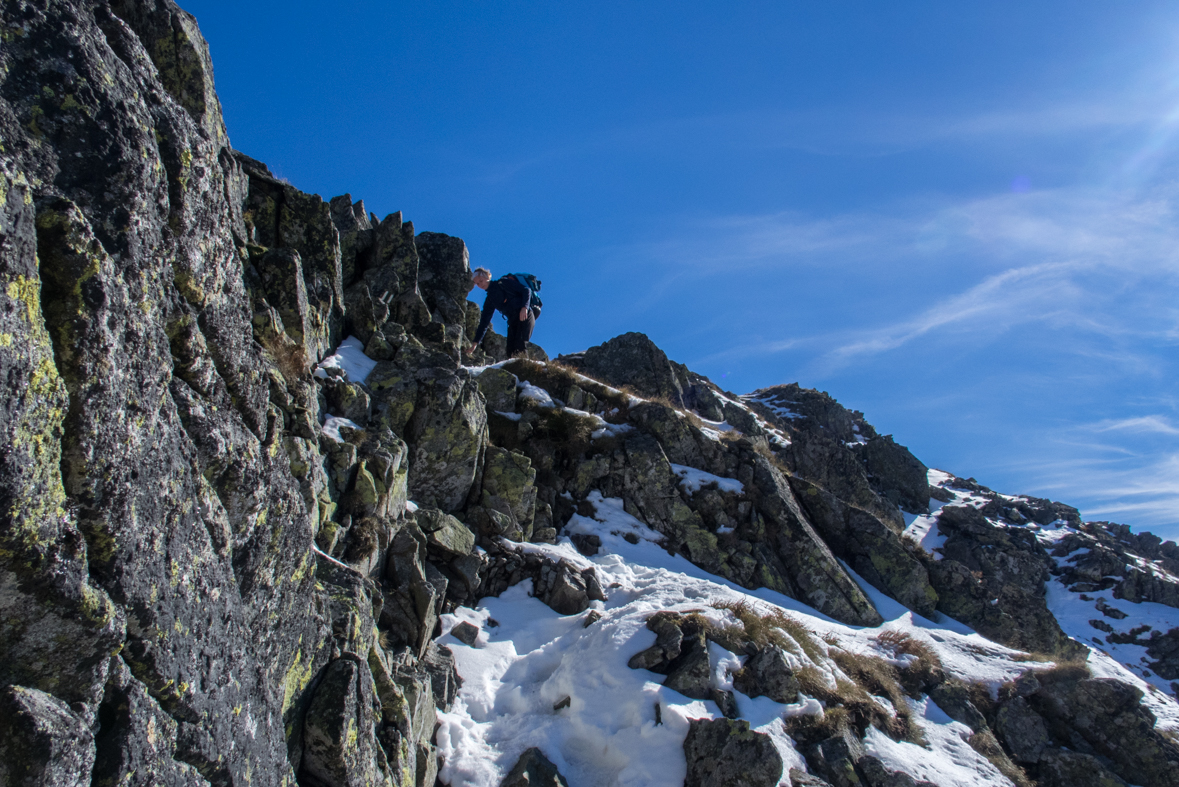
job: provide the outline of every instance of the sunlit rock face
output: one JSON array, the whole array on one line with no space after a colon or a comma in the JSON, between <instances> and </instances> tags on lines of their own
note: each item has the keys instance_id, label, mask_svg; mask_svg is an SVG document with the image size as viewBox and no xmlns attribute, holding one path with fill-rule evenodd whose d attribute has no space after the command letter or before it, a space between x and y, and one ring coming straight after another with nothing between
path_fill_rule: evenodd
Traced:
<instances>
[{"instance_id":1,"label":"sunlit rock face","mask_svg":"<svg viewBox=\"0 0 1179 787\"><path fill-rule=\"evenodd\" d=\"M480 311L470 300L470 256L461 238L419 231L398 212L379 219L351 197L307 195L228 143L205 43L192 18L169 0L11 0L0 9L0 612L0 784L430 785L443 781L567 784L599 762L621 774L642 764L630 746L644 729L660 772L691 783L821 783L907 784L904 758L890 757L887 742L916 746L939 715L917 711L931 701L974 733L958 759L1012 778L1064 784L1080 773L1144 784L1174 784L1175 740L1155 729L1143 690L1073 665L1022 677L1012 652L991 644L977 674L951 663L941 640L914 638L925 626L965 641L963 626L1040 659L1083 659L1096 644L1172 695L1179 628L1164 610L1179 608L1178 547L1109 523L1082 523L1073 508L1049 501L1007 496L933 469L826 394L789 384L737 397L671 359L643 334L628 333L553 363L537 344L512 360L494 330L467 356ZM548 654L532 694L472 655L497 636L484 604L498 598L553 616L552 625L514 640L512 658ZM610 704L624 713L594 734L623 736L603 757L579 758L573 729ZM544 741L478 738L507 717L556 720ZM778 724L768 733L744 718L755 699ZM613 665L594 685L560 677L564 662L581 677Z\"/></svg>"}]
</instances>

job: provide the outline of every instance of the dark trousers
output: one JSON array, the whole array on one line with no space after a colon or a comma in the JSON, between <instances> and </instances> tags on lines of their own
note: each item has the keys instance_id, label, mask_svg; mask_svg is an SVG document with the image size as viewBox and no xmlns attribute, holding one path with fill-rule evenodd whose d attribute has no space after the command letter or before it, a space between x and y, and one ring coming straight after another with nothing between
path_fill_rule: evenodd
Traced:
<instances>
[{"instance_id":1,"label":"dark trousers","mask_svg":"<svg viewBox=\"0 0 1179 787\"><path fill-rule=\"evenodd\" d=\"M525 353L526 344L530 339L535 326L535 315L530 311L527 320L520 321L515 314L508 316L508 323L506 341L506 349L508 357L514 357Z\"/></svg>"}]
</instances>

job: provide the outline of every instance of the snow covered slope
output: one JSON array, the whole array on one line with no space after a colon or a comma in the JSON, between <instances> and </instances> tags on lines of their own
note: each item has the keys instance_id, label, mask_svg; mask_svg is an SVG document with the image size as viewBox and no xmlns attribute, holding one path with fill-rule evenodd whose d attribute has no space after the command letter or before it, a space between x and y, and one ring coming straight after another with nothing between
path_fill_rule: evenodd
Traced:
<instances>
[{"instance_id":1,"label":"snow covered slope","mask_svg":"<svg viewBox=\"0 0 1179 787\"><path fill-rule=\"evenodd\" d=\"M810 634L814 658L801 649L796 661L818 668L833 680L847 680L831 653L869 654L898 663L885 632L906 635L930 648L949 677L984 686L991 696L1029 669L1050 667L984 638L952 620L929 621L863 584L887 620L875 628L845 626L790 598L769 590L747 591L660 549L659 536L622 509L621 501L596 498L593 516L574 515L566 531L600 538L600 553L591 557L581 556L567 538L556 545L516 545L580 567L593 566L610 597L580 614L561 616L530 595L530 583L516 585L500 596L444 616L442 642L454 653L463 684L452 710L439 714L438 746L445 763L439 776L451 786L497 784L527 748L540 747L572 785L683 785L686 769L683 747L691 719L720 717L716 702L689 698L662 685L662 675L626 666L629 659L656 642L645 622L657 612L697 613L719 627L741 626L730 608L744 603L762 615L780 612ZM895 740L872 727L863 742L864 754L878 759L885 769L945 787L1013 784L1011 780L969 743L976 731L949 716L932 698L924 696L906 699L925 744ZM787 732L784 719L801 715L822 716L821 704L804 692L791 704L735 693L738 716L771 738L785 765L781 783L788 786L790 769L807 770L806 760ZM1179 730L1179 705L1098 652L1088 661L1095 675L1120 678L1144 689L1160 730ZM734 675L750 657L710 643L711 685L731 692ZM471 645L449 634L464 621L480 631Z\"/></svg>"}]
</instances>

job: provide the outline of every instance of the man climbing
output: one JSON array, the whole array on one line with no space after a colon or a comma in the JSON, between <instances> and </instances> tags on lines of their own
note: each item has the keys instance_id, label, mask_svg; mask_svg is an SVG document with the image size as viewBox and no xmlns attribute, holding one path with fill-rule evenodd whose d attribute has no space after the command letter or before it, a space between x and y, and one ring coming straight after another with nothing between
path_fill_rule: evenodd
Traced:
<instances>
[{"instance_id":1,"label":"man climbing","mask_svg":"<svg viewBox=\"0 0 1179 787\"><path fill-rule=\"evenodd\" d=\"M470 355L482 340L496 310L500 311L507 319L507 356L512 357L523 354L534 329L536 317L540 314L539 298L534 296L534 291L540 288L540 282L528 274L510 274L492 282L491 273L487 268L478 267L472 273L472 281L475 286L487 292L479 324L472 345L465 351Z\"/></svg>"}]
</instances>

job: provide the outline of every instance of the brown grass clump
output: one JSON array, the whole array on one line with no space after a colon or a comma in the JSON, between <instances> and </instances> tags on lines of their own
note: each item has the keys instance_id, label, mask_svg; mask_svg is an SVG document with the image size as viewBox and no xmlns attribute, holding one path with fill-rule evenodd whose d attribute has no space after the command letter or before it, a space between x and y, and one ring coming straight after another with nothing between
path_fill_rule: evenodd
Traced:
<instances>
[{"instance_id":1,"label":"brown grass clump","mask_svg":"<svg viewBox=\"0 0 1179 787\"><path fill-rule=\"evenodd\" d=\"M372 517L365 517L355 520L345 537L346 545L344 556L345 561L354 561L362 559L370 555L378 548L381 525L378 520Z\"/></svg>"},{"instance_id":2,"label":"brown grass clump","mask_svg":"<svg viewBox=\"0 0 1179 787\"><path fill-rule=\"evenodd\" d=\"M272 333L263 337L261 344L265 351L288 385L294 384L306 375L310 367L310 362L303 345L291 339L285 334Z\"/></svg>"},{"instance_id":3,"label":"brown grass clump","mask_svg":"<svg viewBox=\"0 0 1179 787\"><path fill-rule=\"evenodd\" d=\"M598 423L594 419L559 409L539 411L539 419L534 428L532 438L546 439L561 447L563 451L573 454L580 454L588 448L592 441L592 434L597 428Z\"/></svg>"},{"instance_id":4,"label":"brown grass clump","mask_svg":"<svg viewBox=\"0 0 1179 787\"><path fill-rule=\"evenodd\" d=\"M744 640L760 648L771 644L797 654L799 648L811 661L818 661L824 657L825 653L815 640L813 634L800 622L777 610L761 615L749 601L742 600L735 602L726 602L715 604L714 608L731 612L743 625Z\"/></svg>"},{"instance_id":5,"label":"brown grass clump","mask_svg":"<svg viewBox=\"0 0 1179 787\"><path fill-rule=\"evenodd\" d=\"M861 736L869 725L874 726L896 740L907 740L918 743L924 743L920 727L915 723L899 679L898 670L883 659L868 655L839 650L831 653L831 658L854 683L839 682L835 698L827 703L838 702L848 709L851 718ZM896 716L889 715L870 695L886 697L894 707Z\"/></svg>"},{"instance_id":6,"label":"brown grass clump","mask_svg":"<svg viewBox=\"0 0 1179 787\"><path fill-rule=\"evenodd\" d=\"M1054 666L1045 670L1033 670L1038 681L1044 686L1067 681L1077 681L1091 678L1092 674L1086 663L1078 660L1057 662Z\"/></svg>"},{"instance_id":7,"label":"brown grass clump","mask_svg":"<svg viewBox=\"0 0 1179 787\"><path fill-rule=\"evenodd\" d=\"M625 423L630 405L630 395L623 391L596 380L569 366L553 361L543 363L527 359L518 358L510 361L502 367L522 380L544 389L551 395L566 402L574 385L593 395L603 406L608 415L602 416L614 423Z\"/></svg>"},{"instance_id":8,"label":"brown grass clump","mask_svg":"<svg viewBox=\"0 0 1179 787\"><path fill-rule=\"evenodd\" d=\"M885 631L876 638L877 643L896 657L907 654L915 659L909 666L899 670L900 681L908 695L915 698L943 680L945 676L941 661L930 647L906 633L897 631Z\"/></svg>"},{"instance_id":9,"label":"brown grass clump","mask_svg":"<svg viewBox=\"0 0 1179 787\"><path fill-rule=\"evenodd\" d=\"M967 742L973 749L984 757L1017 787L1035 787L1035 782L1031 781L1024 770L1018 765L1010 760L990 730L984 730L971 736Z\"/></svg>"}]
</instances>

